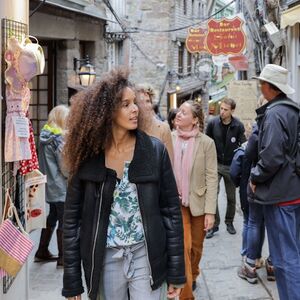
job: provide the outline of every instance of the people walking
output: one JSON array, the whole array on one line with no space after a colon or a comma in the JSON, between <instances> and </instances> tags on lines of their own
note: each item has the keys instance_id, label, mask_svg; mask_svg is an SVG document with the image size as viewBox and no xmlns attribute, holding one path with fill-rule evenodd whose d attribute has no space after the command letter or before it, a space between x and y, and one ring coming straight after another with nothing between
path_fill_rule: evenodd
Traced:
<instances>
[{"instance_id":1,"label":"people walking","mask_svg":"<svg viewBox=\"0 0 300 300\"><path fill-rule=\"evenodd\" d=\"M38 250L35 254L35 262L44 262L57 261L57 267L59 268L63 267L63 247L62 243L63 235L63 224L64 204L66 196L67 184L66 174L62 170L61 159L63 144L63 140L65 132L69 108L63 105L60 105L53 108L49 114L48 121L41 131L39 143L39 163L41 172L47 175L46 194L46 200L50 207L50 209L46 223L46 228L42 229ZM56 232L57 236L58 256L54 256L48 249L49 243L58 222L58 226Z\"/></svg>"},{"instance_id":2,"label":"people walking","mask_svg":"<svg viewBox=\"0 0 300 300\"><path fill-rule=\"evenodd\" d=\"M92 87L76 95L72 103L65 149L65 163L71 177L69 184L65 208L64 245L64 278L62 295L70 299L80 299L83 292L81 273L81 263L85 275L89 299L122 300L128 299L128 291L131 300L157 300L168 297L172 299L178 296L185 281L182 220L176 183L168 154L164 146L157 138L151 137L138 129L138 110L135 91L128 79L128 73L121 68L104 75L102 80Z\"/></svg>"},{"instance_id":3,"label":"people walking","mask_svg":"<svg viewBox=\"0 0 300 300\"><path fill-rule=\"evenodd\" d=\"M216 202L218 182L216 149L213 140L203 133L204 119L201 104L188 101L181 105L176 116L176 120L177 130L172 133L173 137L175 153L174 164L174 170L180 197L184 229L184 238L185 266L187 282L180 296L181 300L194 299L193 291L196 287L196 279L200 273L199 266L203 249L203 242L205 237L205 233L213 227L216 208Z\"/></svg>"},{"instance_id":4,"label":"people walking","mask_svg":"<svg viewBox=\"0 0 300 300\"><path fill-rule=\"evenodd\" d=\"M236 107L236 102L232 99L226 98L222 100L220 107L220 115L210 120L207 126L206 134L214 140L216 146L218 161L218 170L219 182L223 177L224 181L227 198L227 207L225 219L227 230L230 234L237 234L233 224L235 214L236 206L235 186L230 177L230 166L234 154L234 150L238 148L243 143L246 141L244 125L237 118L232 116ZM212 238L215 232L219 231L220 217L217 204L216 218L214 227L207 233L206 238Z\"/></svg>"},{"instance_id":5,"label":"people walking","mask_svg":"<svg viewBox=\"0 0 300 300\"><path fill-rule=\"evenodd\" d=\"M258 160L258 128L256 123L254 123L252 134L251 134L248 141L244 143L241 147L236 150L230 169L230 174L235 184L239 187L241 206L243 213L243 223L242 246L241 254L243 258L241 267L238 270L238 276L253 284L258 282L258 279L256 269L262 267L263 263L262 254L262 250L265 234L265 226L262 206L259 204L254 202L254 195L248 188L248 186L251 168L255 166ZM275 280L274 272L270 257L268 257L265 262L267 274L267 280L271 281Z\"/></svg>"},{"instance_id":6,"label":"people walking","mask_svg":"<svg viewBox=\"0 0 300 300\"><path fill-rule=\"evenodd\" d=\"M254 77L259 80L261 91L268 103L256 110L259 129L258 140L258 162L251 172L250 177L250 185L254 195L254 201L263 205L265 222L267 230L270 252L273 265L280 299L285 300L300 300L300 188L300 177L296 171L295 159L297 151L299 151L298 137L299 133L299 106L285 95L294 93L294 89L288 85L288 70L277 65L269 64L264 67L259 77Z\"/></svg>"},{"instance_id":7,"label":"people walking","mask_svg":"<svg viewBox=\"0 0 300 300\"><path fill-rule=\"evenodd\" d=\"M171 132L167 123L162 121L156 117L156 115L153 109L153 99L155 95L153 89L150 85L144 84L139 84L136 88L137 93L137 97L136 101L139 108L139 128L146 133L151 136L158 138L166 147L170 158L173 163L173 148L172 141Z\"/></svg>"}]
</instances>

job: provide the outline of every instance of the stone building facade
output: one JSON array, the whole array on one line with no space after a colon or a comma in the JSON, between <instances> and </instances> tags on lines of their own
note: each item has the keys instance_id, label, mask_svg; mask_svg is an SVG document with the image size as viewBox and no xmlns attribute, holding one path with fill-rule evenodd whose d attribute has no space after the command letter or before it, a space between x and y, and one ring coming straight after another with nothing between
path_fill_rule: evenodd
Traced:
<instances>
[{"instance_id":1,"label":"stone building facade","mask_svg":"<svg viewBox=\"0 0 300 300\"><path fill-rule=\"evenodd\" d=\"M43 47L46 59L46 65L45 72L33 80L32 85L32 93L33 97L30 109L30 116L32 120L36 136L38 136L40 131L46 120L49 112L53 106L60 104L68 104L71 95L82 88L79 81L78 71L80 63L74 64L74 59L81 59L88 55L98 77L107 69L107 63L106 44L104 39L104 35L106 20L106 12L102 1L92 0L53 0L45 2L29 19L29 33L37 38ZM40 1L30 0L30 9L31 12L36 8Z\"/></svg>"},{"instance_id":2,"label":"stone building facade","mask_svg":"<svg viewBox=\"0 0 300 300\"><path fill-rule=\"evenodd\" d=\"M189 54L185 46L185 41L187 34L187 29L189 25L199 22L207 13L212 1L194 0L160 0L140 1L126 0L126 6L121 12L116 9L123 23L125 28L129 33L123 44L123 63L130 66L133 81L137 83L149 83L154 87L157 92L157 100L160 104L161 112L166 113L168 105L167 97L169 92L175 92L177 96L178 104L182 101L190 99L207 99L206 83L197 78L195 70L197 60L200 56ZM118 0L110 1L114 7L118 8ZM180 90L175 90L175 85L180 86ZM187 27L181 30L175 30L182 27Z\"/></svg>"}]
</instances>

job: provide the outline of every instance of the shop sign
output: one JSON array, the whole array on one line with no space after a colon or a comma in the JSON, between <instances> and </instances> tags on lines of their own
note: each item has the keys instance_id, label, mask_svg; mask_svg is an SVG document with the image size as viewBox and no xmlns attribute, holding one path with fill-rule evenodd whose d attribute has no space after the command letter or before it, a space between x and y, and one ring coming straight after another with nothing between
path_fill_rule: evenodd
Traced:
<instances>
[{"instance_id":1,"label":"shop sign","mask_svg":"<svg viewBox=\"0 0 300 300\"><path fill-rule=\"evenodd\" d=\"M244 21L239 18L238 16L233 19L228 19L214 20L212 19L208 21L208 31L206 39L206 46L210 54L215 55L230 55L230 54L234 55L241 54L245 48L246 44L246 36L242 27Z\"/></svg>"},{"instance_id":2,"label":"shop sign","mask_svg":"<svg viewBox=\"0 0 300 300\"><path fill-rule=\"evenodd\" d=\"M225 18L218 20L210 19L207 24L207 30L201 27L193 28L189 28L188 33L186 40L186 44L187 50L191 53L196 53L205 52L210 54L214 56L223 55L237 55L242 54L246 46L246 36L243 28L244 22L240 17L237 16L232 19Z\"/></svg>"},{"instance_id":3,"label":"shop sign","mask_svg":"<svg viewBox=\"0 0 300 300\"><path fill-rule=\"evenodd\" d=\"M205 42L207 33L207 29L202 28L200 27L196 28L189 28L188 31L188 35L186 39L186 46L187 50L191 53L195 53L208 52L206 48Z\"/></svg>"},{"instance_id":4,"label":"shop sign","mask_svg":"<svg viewBox=\"0 0 300 300\"><path fill-rule=\"evenodd\" d=\"M234 68L237 71L247 71L248 69L248 58L244 55L235 55L237 56L232 56L228 58L229 62Z\"/></svg>"}]
</instances>

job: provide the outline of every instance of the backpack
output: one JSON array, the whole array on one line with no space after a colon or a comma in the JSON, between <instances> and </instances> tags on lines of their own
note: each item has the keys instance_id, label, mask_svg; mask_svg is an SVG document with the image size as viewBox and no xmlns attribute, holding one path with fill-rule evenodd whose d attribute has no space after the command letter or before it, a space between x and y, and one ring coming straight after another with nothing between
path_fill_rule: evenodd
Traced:
<instances>
[{"instance_id":1,"label":"backpack","mask_svg":"<svg viewBox=\"0 0 300 300\"><path fill-rule=\"evenodd\" d=\"M238 187L240 186L243 168L243 163L245 152L245 145L242 146L238 148L234 151L234 155L230 166L230 175L231 179L237 188Z\"/></svg>"},{"instance_id":2,"label":"backpack","mask_svg":"<svg viewBox=\"0 0 300 300\"><path fill-rule=\"evenodd\" d=\"M298 110L299 114L299 116L297 128L297 137L296 146L293 152L288 154L287 157L288 160L293 164L295 164L295 171L298 176L300 176L300 107L297 103L290 100L279 100L274 103L269 105L268 108L269 109L278 105L284 105L292 107Z\"/></svg>"}]
</instances>

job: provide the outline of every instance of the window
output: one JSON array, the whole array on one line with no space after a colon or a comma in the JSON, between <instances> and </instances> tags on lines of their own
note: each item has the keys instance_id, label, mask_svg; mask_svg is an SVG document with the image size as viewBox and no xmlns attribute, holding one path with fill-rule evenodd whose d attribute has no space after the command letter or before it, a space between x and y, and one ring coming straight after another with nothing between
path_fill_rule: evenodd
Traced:
<instances>
[{"instance_id":1,"label":"window","mask_svg":"<svg viewBox=\"0 0 300 300\"><path fill-rule=\"evenodd\" d=\"M184 68L184 45L182 42L178 48L178 72L179 74L183 74Z\"/></svg>"},{"instance_id":2,"label":"window","mask_svg":"<svg viewBox=\"0 0 300 300\"><path fill-rule=\"evenodd\" d=\"M187 13L187 1L185 0L183 0L183 14L186 15Z\"/></svg>"},{"instance_id":3,"label":"window","mask_svg":"<svg viewBox=\"0 0 300 300\"><path fill-rule=\"evenodd\" d=\"M190 74L191 74L192 68L192 55L191 53L187 51L187 73Z\"/></svg>"}]
</instances>

